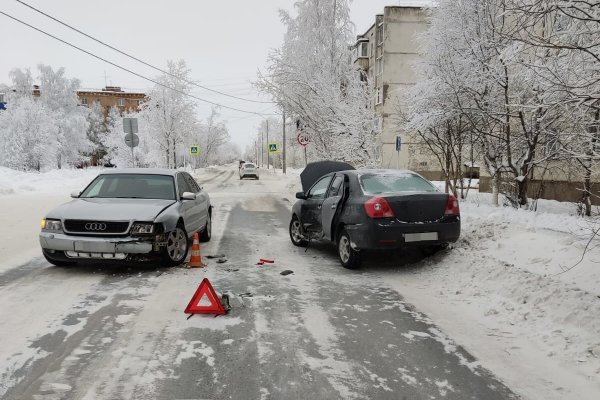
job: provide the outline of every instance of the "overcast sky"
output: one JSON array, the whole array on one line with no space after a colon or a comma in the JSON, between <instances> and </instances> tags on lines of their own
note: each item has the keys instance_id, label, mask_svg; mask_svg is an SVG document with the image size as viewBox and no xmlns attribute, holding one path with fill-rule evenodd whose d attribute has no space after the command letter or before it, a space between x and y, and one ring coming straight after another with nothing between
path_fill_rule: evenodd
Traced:
<instances>
[{"instance_id":1,"label":"overcast sky","mask_svg":"<svg viewBox=\"0 0 600 400\"><path fill-rule=\"evenodd\" d=\"M28 4L148 63L164 69L168 60L185 60L192 73L192 78L205 86L243 98L269 100L256 93L250 82L256 79L257 70L264 70L269 50L281 46L284 30L278 14L279 9L292 10L294 0L171 0L167 1L145 0L114 0L92 1L70 0L22 0ZM130 89L148 90L151 83L78 51L0 14L1 37L0 42L0 83L9 83L9 71L14 68L35 68L40 62L56 68L65 67L68 76L79 78L82 87L99 89L108 84ZM156 77L156 71L98 44L12 0L2 0L2 11L135 72L148 77ZM260 117L229 110L220 109L233 140L243 148L254 140ZM389 0L355 0L352 4L352 17L357 33L363 33L374 21L375 15L382 12L385 5L396 5L407 1ZM220 104L250 111L278 112L269 105L240 101L195 88L193 92L197 96ZM198 111L203 119L209 112L210 105L199 103ZM422 0L415 0L408 3L417 4Z\"/></svg>"}]
</instances>

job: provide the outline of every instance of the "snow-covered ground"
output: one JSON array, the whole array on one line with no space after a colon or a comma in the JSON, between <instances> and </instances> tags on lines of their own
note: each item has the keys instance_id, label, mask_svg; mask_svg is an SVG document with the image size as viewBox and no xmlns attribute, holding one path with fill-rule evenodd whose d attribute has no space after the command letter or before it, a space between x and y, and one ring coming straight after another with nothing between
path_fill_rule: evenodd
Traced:
<instances>
[{"instance_id":1,"label":"snow-covered ground","mask_svg":"<svg viewBox=\"0 0 600 400\"><path fill-rule=\"evenodd\" d=\"M388 282L458 342L462 344L488 368L504 379L510 387L532 398L597 398L600 389L600 256L598 241L592 242L584 255L590 236L590 222L573 215L575 207L571 204L540 200L537 212L490 206L490 194L474 192L461 204L462 228L461 239L449 250L402 271L382 271Z\"/></svg>"},{"instance_id":2,"label":"snow-covered ground","mask_svg":"<svg viewBox=\"0 0 600 400\"><path fill-rule=\"evenodd\" d=\"M490 206L490 195L472 190L467 200L461 201L462 223L462 237L452 248L416 264L376 268L368 271L399 292L420 311L424 313L448 335L474 355L482 365L496 374L516 391L531 399L595 399L600 390L600 250L594 242L581 258L590 233L590 223L574 215L574 205L540 200L537 212ZM22 173L1 168L0 173L0 206L6 221L0 231L0 272L40 255L37 239L40 218L51 208L70 199L69 192L82 188L98 173L97 169L52 171L44 173ZM277 179L269 179L269 190L289 200L289 207L295 202L294 193L300 190L299 170L289 170L286 176L279 170L261 169L261 174L275 175ZM201 182L203 170L194 172Z\"/></svg>"}]
</instances>

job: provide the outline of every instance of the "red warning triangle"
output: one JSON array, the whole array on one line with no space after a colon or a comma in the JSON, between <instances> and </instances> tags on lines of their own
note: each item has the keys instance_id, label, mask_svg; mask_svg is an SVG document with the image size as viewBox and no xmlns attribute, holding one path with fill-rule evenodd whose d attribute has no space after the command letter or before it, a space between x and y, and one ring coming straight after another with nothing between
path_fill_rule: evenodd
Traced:
<instances>
[{"instance_id":1,"label":"red warning triangle","mask_svg":"<svg viewBox=\"0 0 600 400\"><path fill-rule=\"evenodd\" d=\"M184 312L187 314L225 314L225 311L214 289L207 278L204 278L190 301Z\"/></svg>"}]
</instances>

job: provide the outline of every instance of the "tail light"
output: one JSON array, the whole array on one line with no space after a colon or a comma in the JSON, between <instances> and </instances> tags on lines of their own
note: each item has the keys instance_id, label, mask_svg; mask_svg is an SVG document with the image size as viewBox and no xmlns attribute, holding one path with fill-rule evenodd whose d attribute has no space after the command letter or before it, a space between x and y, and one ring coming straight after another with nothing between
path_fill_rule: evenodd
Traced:
<instances>
[{"instance_id":1,"label":"tail light","mask_svg":"<svg viewBox=\"0 0 600 400\"><path fill-rule=\"evenodd\" d=\"M370 218L387 218L394 217L394 213L389 204L385 198L378 197L374 197L365 202L364 206L367 214Z\"/></svg>"},{"instance_id":2,"label":"tail light","mask_svg":"<svg viewBox=\"0 0 600 400\"><path fill-rule=\"evenodd\" d=\"M458 201L454 195L448 193L448 197L444 215L449 216L456 216L460 215L459 205Z\"/></svg>"}]
</instances>

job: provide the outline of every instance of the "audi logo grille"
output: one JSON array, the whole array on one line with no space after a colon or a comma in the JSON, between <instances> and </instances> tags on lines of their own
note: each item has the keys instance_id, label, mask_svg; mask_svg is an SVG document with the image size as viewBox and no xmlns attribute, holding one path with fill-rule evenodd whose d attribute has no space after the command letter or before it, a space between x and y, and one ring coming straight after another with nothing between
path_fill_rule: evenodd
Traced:
<instances>
[{"instance_id":1,"label":"audi logo grille","mask_svg":"<svg viewBox=\"0 0 600 400\"><path fill-rule=\"evenodd\" d=\"M85 225L85 229L89 231L105 231L107 227L108 226L104 223L86 223Z\"/></svg>"},{"instance_id":2,"label":"audi logo grille","mask_svg":"<svg viewBox=\"0 0 600 400\"><path fill-rule=\"evenodd\" d=\"M68 233L81 233L93 235L96 234L100 235L115 234L123 235L127 233L129 228L129 221L105 221L83 220L71 220L67 219L65 222L65 231Z\"/></svg>"}]
</instances>

